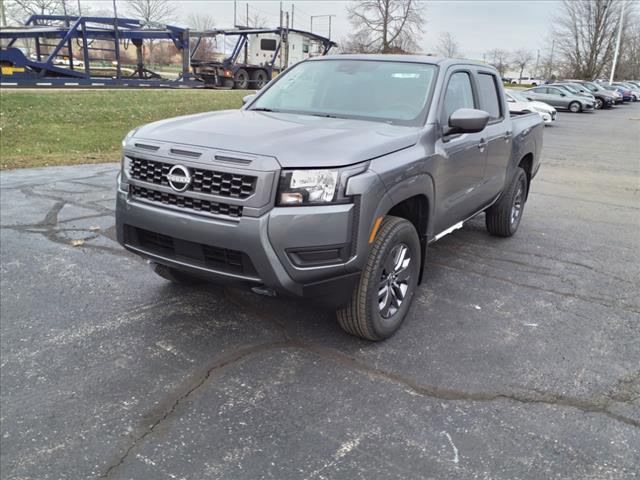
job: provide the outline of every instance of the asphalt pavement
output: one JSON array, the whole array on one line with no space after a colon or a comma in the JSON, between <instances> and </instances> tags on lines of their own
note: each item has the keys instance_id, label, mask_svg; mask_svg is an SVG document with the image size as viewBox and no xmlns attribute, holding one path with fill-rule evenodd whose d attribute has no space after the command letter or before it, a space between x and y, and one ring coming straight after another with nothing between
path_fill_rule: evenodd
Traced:
<instances>
[{"instance_id":1,"label":"asphalt pavement","mask_svg":"<svg viewBox=\"0 0 640 480\"><path fill-rule=\"evenodd\" d=\"M555 126L546 128L543 166L533 185L518 234L509 240L489 237L482 215L429 248L424 282L402 330L385 342L369 343L344 334L331 313L299 301L262 297L241 289L211 285L191 288L174 286L154 275L143 261L125 252L114 240L114 199L117 164L10 171L1 173L0 425L2 479L419 479L636 479L640 470L640 103L588 114L561 113Z\"/></svg>"}]
</instances>

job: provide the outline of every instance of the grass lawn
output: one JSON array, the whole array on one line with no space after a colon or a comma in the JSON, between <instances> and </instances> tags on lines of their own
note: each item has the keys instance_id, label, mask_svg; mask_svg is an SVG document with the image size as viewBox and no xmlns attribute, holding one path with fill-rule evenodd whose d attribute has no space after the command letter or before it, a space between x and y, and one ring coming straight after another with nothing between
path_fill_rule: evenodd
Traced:
<instances>
[{"instance_id":1,"label":"grass lawn","mask_svg":"<svg viewBox=\"0 0 640 480\"><path fill-rule=\"evenodd\" d=\"M139 125L164 118L206 111L240 108L242 97L251 92L243 91L190 90L103 90L99 91L77 90L5 90L0 91L0 169L6 169L119 161L121 141L128 131Z\"/></svg>"}]
</instances>

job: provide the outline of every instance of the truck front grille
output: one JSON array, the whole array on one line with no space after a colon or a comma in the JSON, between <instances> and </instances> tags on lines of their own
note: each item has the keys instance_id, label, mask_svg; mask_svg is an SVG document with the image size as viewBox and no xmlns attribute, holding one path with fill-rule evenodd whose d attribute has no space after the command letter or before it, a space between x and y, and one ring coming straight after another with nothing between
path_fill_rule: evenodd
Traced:
<instances>
[{"instance_id":1,"label":"truck front grille","mask_svg":"<svg viewBox=\"0 0 640 480\"><path fill-rule=\"evenodd\" d=\"M256 270L247 254L241 251L202 244L180 239L128 225L125 228L125 243L131 246L139 248L150 254L156 254L169 259L176 260L203 267L216 271L240 274L252 277L257 277Z\"/></svg>"},{"instance_id":2,"label":"truck front grille","mask_svg":"<svg viewBox=\"0 0 640 480\"><path fill-rule=\"evenodd\" d=\"M160 203L185 209L217 215L224 215L238 218L242 216L243 207L238 205L234 205L199 199L185 196L153 190L135 185L130 185L130 193L132 197Z\"/></svg>"},{"instance_id":3,"label":"truck front grille","mask_svg":"<svg viewBox=\"0 0 640 480\"><path fill-rule=\"evenodd\" d=\"M188 167L193 179L187 191L191 191L240 199L246 199L255 193L257 177L247 175L224 172L192 167ZM166 177L173 164L137 158L131 158L130 169L131 178L158 185L170 186Z\"/></svg>"}]
</instances>

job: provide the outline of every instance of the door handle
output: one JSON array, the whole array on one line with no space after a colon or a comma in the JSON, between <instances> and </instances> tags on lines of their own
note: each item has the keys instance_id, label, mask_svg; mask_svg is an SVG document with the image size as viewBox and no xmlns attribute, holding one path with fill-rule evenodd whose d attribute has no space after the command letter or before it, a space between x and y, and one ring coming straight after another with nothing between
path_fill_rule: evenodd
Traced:
<instances>
[{"instance_id":1,"label":"door handle","mask_svg":"<svg viewBox=\"0 0 640 480\"><path fill-rule=\"evenodd\" d=\"M504 137L504 138L507 142L512 136L513 132L511 131L506 131Z\"/></svg>"},{"instance_id":2,"label":"door handle","mask_svg":"<svg viewBox=\"0 0 640 480\"><path fill-rule=\"evenodd\" d=\"M477 146L480 150L484 150L486 147L488 143L485 139L481 139Z\"/></svg>"}]
</instances>

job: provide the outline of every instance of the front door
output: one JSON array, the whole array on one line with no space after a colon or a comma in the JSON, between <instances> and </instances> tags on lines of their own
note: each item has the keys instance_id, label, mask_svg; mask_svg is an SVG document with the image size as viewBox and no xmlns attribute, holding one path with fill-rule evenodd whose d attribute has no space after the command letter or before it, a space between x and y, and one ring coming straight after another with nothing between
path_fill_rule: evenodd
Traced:
<instances>
[{"instance_id":1,"label":"front door","mask_svg":"<svg viewBox=\"0 0 640 480\"><path fill-rule=\"evenodd\" d=\"M435 230L436 234L469 217L481 202L480 188L484 177L487 141L485 132L445 135L451 113L461 108L480 108L473 87L471 72L466 70L457 70L450 73L441 110L440 122L443 127L443 134L437 142L436 151L440 151L440 157L434 174L436 178L436 219Z\"/></svg>"}]
</instances>

